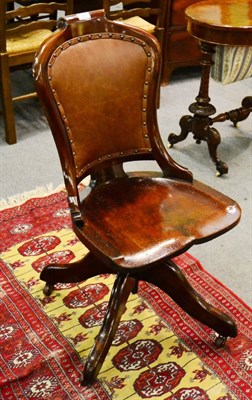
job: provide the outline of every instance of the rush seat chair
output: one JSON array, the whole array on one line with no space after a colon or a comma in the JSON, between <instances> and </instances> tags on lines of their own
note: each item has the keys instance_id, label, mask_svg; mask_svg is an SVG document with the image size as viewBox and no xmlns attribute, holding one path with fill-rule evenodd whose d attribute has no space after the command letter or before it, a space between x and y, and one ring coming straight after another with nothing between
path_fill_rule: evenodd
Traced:
<instances>
[{"instance_id":1,"label":"rush seat chair","mask_svg":"<svg viewBox=\"0 0 252 400\"><path fill-rule=\"evenodd\" d=\"M45 266L40 277L46 282L44 293L50 295L56 282L79 282L99 274L112 273L116 276L105 318L85 365L82 384L90 384L97 376L112 342L130 293L137 293L138 280L145 280L159 287L170 296L189 314L218 333L217 344L223 344L228 336L234 337L238 334L235 322L229 317L206 302L190 285L172 258L188 250L192 245L204 243L226 232L235 226L240 218L240 209L236 202L204 184L194 180L190 172L176 163L168 154L161 140L157 123L156 104L160 66L160 48L152 35L114 21L107 20L102 10L72 16L61 19L59 30L45 42L37 56L34 66L35 85L53 134L61 162L72 220L73 231L89 252L83 259L69 264ZM139 171L128 173L124 163L139 160L155 160L161 171L151 172ZM82 180L89 177L90 183L84 190L80 188Z\"/></svg>"},{"instance_id":2,"label":"rush seat chair","mask_svg":"<svg viewBox=\"0 0 252 400\"><path fill-rule=\"evenodd\" d=\"M103 0L103 7L107 18L113 20L120 20L125 23L144 30L154 35L158 40L163 53L164 42L165 28L166 15L167 9L167 1L165 0ZM161 84L162 82L162 66L161 64Z\"/></svg>"},{"instance_id":3,"label":"rush seat chair","mask_svg":"<svg viewBox=\"0 0 252 400\"><path fill-rule=\"evenodd\" d=\"M17 96L13 96L11 85L11 72L20 69L26 68L31 68L36 53L45 38L51 35L56 28L57 22L57 12L61 11L71 15L74 0L67 0L59 2L52 1L50 2L42 0L38 2L38 0L21 1L17 3L12 0L0 0L0 95L2 102L2 111L5 129L5 137L8 144L12 144L16 143L16 134L14 109L13 105L15 101L24 100L36 96L35 90L33 93L27 93Z\"/></svg>"}]
</instances>

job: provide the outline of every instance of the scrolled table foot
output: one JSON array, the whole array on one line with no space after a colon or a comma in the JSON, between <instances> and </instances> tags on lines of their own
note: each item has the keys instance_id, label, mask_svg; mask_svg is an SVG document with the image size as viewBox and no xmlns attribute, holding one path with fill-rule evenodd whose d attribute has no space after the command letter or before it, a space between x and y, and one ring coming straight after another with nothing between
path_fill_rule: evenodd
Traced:
<instances>
[{"instance_id":1,"label":"scrolled table foot","mask_svg":"<svg viewBox=\"0 0 252 400\"><path fill-rule=\"evenodd\" d=\"M180 120L180 122L179 124L181 128L181 131L179 135L177 135L173 133L169 134L168 139L169 145L170 143L169 147L172 147L173 145L174 144L182 141L186 139L189 133L192 129L192 116L188 115L184 115Z\"/></svg>"},{"instance_id":2,"label":"scrolled table foot","mask_svg":"<svg viewBox=\"0 0 252 400\"><path fill-rule=\"evenodd\" d=\"M228 173L228 165L224 162L219 159L218 159L216 163L216 167L217 173L216 171L216 176L221 176Z\"/></svg>"},{"instance_id":3,"label":"scrolled table foot","mask_svg":"<svg viewBox=\"0 0 252 400\"><path fill-rule=\"evenodd\" d=\"M228 173L228 165L217 157L217 148L221 141L221 138L219 132L214 128L209 126L206 130L206 139L208 147L209 154L213 162L216 166L217 171L217 176L220 176Z\"/></svg>"}]
</instances>

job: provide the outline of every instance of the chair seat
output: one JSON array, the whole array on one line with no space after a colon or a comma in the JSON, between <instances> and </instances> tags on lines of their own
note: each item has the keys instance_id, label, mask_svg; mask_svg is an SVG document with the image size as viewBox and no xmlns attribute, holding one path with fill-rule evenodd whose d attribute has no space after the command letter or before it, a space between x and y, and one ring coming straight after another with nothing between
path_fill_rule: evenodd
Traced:
<instances>
[{"instance_id":1,"label":"chair seat","mask_svg":"<svg viewBox=\"0 0 252 400\"><path fill-rule=\"evenodd\" d=\"M83 227L77 229L76 234L88 244L92 242L93 246L119 267L134 269L148 266L163 258L176 254L195 243L203 241L228 230L236 223L240 215L239 208L236 203L218 192L198 182L193 184L161 178L131 177L112 182L108 185L104 184L94 189L83 203L83 210L85 223Z\"/></svg>"},{"instance_id":2,"label":"chair seat","mask_svg":"<svg viewBox=\"0 0 252 400\"><path fill-rule=\"evenodd\" d=\"M21 53L29 51L36 51L40 46L42 42L52 34L52 31L47 29L40 29L20 35L7 35L7 40L6 45L7 51L10 55L11 54Z\"/></svg>"},{"instance_id":3,"label":"chair seat","mask_svg":"<svg viewBox=\"0 0 252 400\"><path fill-rule=\"evenodd\" d=\"M155 31L155 26L144 19L138 16L133 16L135 17L128 18L121 21L124 21L122 22L130 25L141 29L147 32L152 33Z\"/></svg>"}]
</instances>

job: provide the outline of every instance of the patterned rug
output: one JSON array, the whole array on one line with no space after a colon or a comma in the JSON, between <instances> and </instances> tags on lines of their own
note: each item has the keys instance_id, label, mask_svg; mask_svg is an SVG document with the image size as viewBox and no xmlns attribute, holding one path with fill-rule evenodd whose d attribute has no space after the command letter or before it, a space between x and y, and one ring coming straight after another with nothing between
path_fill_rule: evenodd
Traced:
<instances>
[{"instance_id":1,"label":"patterned rug","mask_svg":"<svg viewBox=\"0 0 252 400\"><path fill-rule=\"evenodd\" d=\"M218 349L213 343L214 332L189 317L167 296L158 289L142 281L138 295L131 295L114 341L95 384L83 388L80 383L84 362L99 328L105 312L114 275L99 276L76 285L70 284L58 284L50 297L45 297L42 290L44 283L39 280L39 273L46 264L53 262L70 262L82 257L87 251L79 242L72 232L69 212L64 191L49 194L33 197L19 205L5 207L0 213L0 244L1 258L0 281L1 285L0 298L0 398L5 400L44 399L56 400L71 399L106 399L129 400L145 399L168 400L227 400L252 398L252 312L242 301L203 269L199 262L187 253L175 259L195 289L214 305L233 317L237 322L239 333L237 338L229 339L225 347Z\"/></svg>"}]
</instances>

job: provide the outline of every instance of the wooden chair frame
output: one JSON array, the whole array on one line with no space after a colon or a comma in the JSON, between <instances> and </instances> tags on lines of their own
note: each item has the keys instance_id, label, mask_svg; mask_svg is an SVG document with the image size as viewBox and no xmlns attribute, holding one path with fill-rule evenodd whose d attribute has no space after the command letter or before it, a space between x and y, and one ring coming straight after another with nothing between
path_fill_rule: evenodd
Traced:
<instances>
[{"instance_id":1,"label":"wooden chair frame","mask_svg":"<svg viewBox=\"0 0 252 400\"><path fill-rule=\"evenodd\" d=\"M36 58L34 73L36 88L51 128L61 161L74 232L83 244L89 249L89 253L81 260L62 265L49 265L42 270L41 277L46 283L44 294L50 295L56 282L79 282L99 274L110 273L117 274L104 321L86 362L82 384L90 384L96 378L108 352L131 292L137 293L138 280L145 280L159 287L168 294L189 314L218 333L217 344L223 344L228 336L237 336L236 324L231 318L208 303L193 289L172 259L189 249L192 245L206 242L228 231L238 223L240 218L240 209L235 201L195 180L187 169L180 166L169 156L160 137L157 121L157 103L161 56L157 40L151 35L140 30L106 18L101 10L62 19L59 31L44 44ZM161 172L125 172L124 163L137 160L156 160ZM84 190L80 190L80 183L89 176L91 181Z\"/></svg>"}]
</instances>

